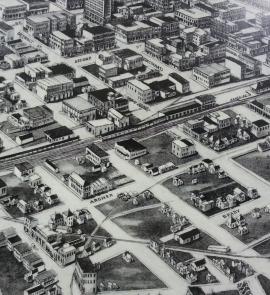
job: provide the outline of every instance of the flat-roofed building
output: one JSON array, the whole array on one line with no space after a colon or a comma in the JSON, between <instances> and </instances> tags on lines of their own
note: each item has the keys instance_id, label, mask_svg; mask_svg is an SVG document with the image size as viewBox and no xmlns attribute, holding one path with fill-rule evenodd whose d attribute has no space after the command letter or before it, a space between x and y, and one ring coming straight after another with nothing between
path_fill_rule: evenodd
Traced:
<instances>
[{"instance_id":1,"label":"flat-roofed building","mask_svg":"<svg viewBox=\"0 0 270 295\"><path fill-rule=\"evenodd\" d=\"M23 2L19 0L0 0L0 19L4 20L5 21L10 21L20 19L22 19L26 17L27 5Z\"/></svg>"},{"instance_id":2,"label":"flat-roofed building","mask_svg":"<svg viewBox=\"0 0 270 295\"><path fill-rule=\"evenodd\" d=\"M69 10L83 9L84 7L85 0L56 0L56 3L63 8Z\"/></svg>"},{"instance_id":3,"label":"flat-roofed building","mask_svg":"<svg viewBox=\"0 0 270 295\"><path fill-rule=\"evenodd\" d=\"M155 98L152 89L146 84L138 80L134 79L129 81L126 86L127 92L127 96L136 100L139 101L146 103L153 101Z\"/></svg>"},{"instance_id":4,"label":"flat-roofed building","mask_svg":"<svg viewBox=\"0 0 270 295\"><path fill-rule=\"evenodd\" d=\"M32 16L28 16L26 19L26 25L25 27L28 33L34 37L44 38L48 38L50 33L50 22L49 18L39 15L34 15Z\"/></svg>"},{"instance_id":5,"label":"flat-roofed building","mask_svg":"<svg viewBox=\"0 0 270 295\"><path fill-rule=\"evenodd\" d=\"M216 63L214 63L207 65L203 65L199 67L195 67L193 70L193 76L196 81L204 86L208 88L210 88L230 82L230 76L231 74L230 69L226 68L226 67Z\"/></svg>"},{"instance_id":6,"label":"flat-roofed building","mask_svg":"<svg viewBox=\"0 0 270 295\"><path fill-rule=\"evenodd\" d=\"M43 105L44 106L38 106L31 108L24 109L23 112L24 117L27 118L28 122L28 125L32 128L42 127L42 126L50 124L54 122L54 118L53 111L51 110L47 107Z\"/></svg>"},{"instance_id":7,"label":"flat-roofed building","mask_svg":"<svg viewBox=\"0 0 270 295\"><path fill-rule=\"evenodd\" d=\"M194 143L188 139L177 139L172 142L172 153L178 157L179 158L183 158L191 156L197 154L197 152Z\"/></svg>"},{"instance_id":8,"label":"flat-roofed building","mask_svg":"<svg viewBox=\"0 0 270 295\"><path fill-rule=\"evenodd\" d=\"M121 141L115 143L115 152L120 156L127 160L134 159L142 156L146 154L147 152L147 148L135 140L131 138L130 139Z\"/></svg>"},{"instance_id":9,"label":"flat-roofed building","mask_svg":"<svg viewBox=\"0 0 270 295\"><path fill-rule=\"evenodd\" d=\"M21 0L22 2L26 4L27 8L27 15L35 15L47 13L49 12L49 0Z\"/></svg>"},{"instance_id":10,"label":"flat-roofed building","mask_svg":"<svg viewBox=\"0 0 270 295\"><path fill-rule=\"evenodd\" d=\"M63 112L67 114L69 117L78 122L82 124L88 121L97 119L96 118L96 107L90 103L89 104L88 100L80 96L77 96L77 97L69 99L64 101L62 107Z\"/></svg>"},{"instance_id":11,"label":"flat-roofed building","mask_svg":"<svg viewBox=\"0 0 270 295\"><path fill-rule=\"evenodd\" d=\"M126 48L122 49L121 49L114 51L113 50L114 58L114 62L120 67L128 71L131 70L135 69L140 68L143 66L143 59L142 55L130 49Z\"/></svg>"},{"instance_id":12,"label":"flat-roofed building","mask_svg":"<svg viewBox=\"0 0 270 295\"><path fill-rule=\"evenodd\" d=\"M211 13L203 11L197 8L193 8L189 9L180 9L175 11L175 16L179 19L180 23L184 25L189 27L206 28L210 28L211 24L211 20L212 18Z\"/></svg>"},{"instance_id":13,"label":"flat-roofed building","mask_svg":"<svg viewBox=\"0 0 270 295\"><path fill-rule=\"evenodd\" d=\"M87 159L95 165L105 165L106 167L109 166L110 163L109 158L109 154L97 145L94 143L89 146L86 147L86 151L85 155Z\"/></svg>"},{"instance_id":14,"label":"flat-roofed building","mask_svg":"<svg viewBox=\"0 0 270 295\"><path fill-rule=\"evenodd\" d=\"M258 119L260 120L253 121L252 124L251 133L257 137L257 138L261 138L266 136L269 135L270 131L270 123L266 121L263 119Z\"/></svg>"},{"instance_id":15,"label":"flat-roofed building","mask_svg":"<svg viewBox=\"0 0 270 295\"><path fill-rule=\"evenodd\" d=\"M3 34L4 38L4 39L6 42L11 41L13 40L15 36L15 32L14 28L5 22L4 21L0 21L0 33Z\"/></svg>"},{"instance_id":16,"label":"flat-roofed building","mask_svg":"<svg viewBox=\"0 0 270 295\"><path fill-rule=\"evenodd\" d=\"M74 40L70 37L60 31L55 31L51 33L50 38L49 44L51 48L55 50L56 52L62 56L72 56L75 52Z\"/></svg>"},{"instance_id":17,"label":"flat-roofed building","mask_svg":"<svg viewBox=\"0 0 270 295\"><path fill-rule=\"evenodd\" d=\"M104 24L108 22L111 18L112 12L112 4L113 6L112 0L85 0L84 8L84 17L88 20L95 23L100 24Z\"/></svg>"},{"instance_id":18,"label":"flat-roofed building","mask_svg":"<svg viewBox=\"0 0 270 295\"><path fill-rule=\"evenodd\" d=\"M185 94L190 92L190 85L189 81L185 79L185 78L178 74L174 72L172 73L170 73L168 77L170 81L172 81L176 86L176 90L180 92Z\"/></svg>"},{"instance_id":19,"label":"flat-roofed building","mask_svg":"<svg viewBox=\"0 0 270 295\"><path fill-rule=\"evenodd\" d=\"M67 127L65 126L61 126L56 128L55 128L44 131L45 136L47 140L51 143L63 141L71 139L75 137L75 135L73 131Z\"/></svg>"},{"instance_id":20,"label":"flat-roofed building","mask_svg":"<svg viewBox=\"0 0 270 295\"><path fill-rule=\"evenodd\" d=\"M39 80L38 80L36 88L37 95L41 98L46 102L55 102L70 98L73 96L73 82L69 79L62 75L58 76L56 76L52 78L47 78Z\"/></svg>"},{"instance_id":21,"label":"flat-roofed building","mask_svg":"<svg viewBox=\"0 0 270 295\"><path fill-rule=\"evenodd\" d=\"M115 127L113 122L110 120L106 118L102 119L101 119L89 121L86 123L86 127L89 132L95 136L101 136L114 131Z\"/></svg>"}]
</instances>

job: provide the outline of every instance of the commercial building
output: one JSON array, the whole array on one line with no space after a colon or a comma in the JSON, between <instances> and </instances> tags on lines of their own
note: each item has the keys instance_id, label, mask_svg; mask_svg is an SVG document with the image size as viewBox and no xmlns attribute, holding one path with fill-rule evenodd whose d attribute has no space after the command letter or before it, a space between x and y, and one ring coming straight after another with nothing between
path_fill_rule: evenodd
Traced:
<instances>
[{"instance_id":1,"label":"commercial building","mask_svg":"<svg viewBox=\"0 0 270 295\"><path fill-rule=\"evenodd\" d=\"M251 133L257 137L258 138L260 138L268 136L270 132L270 123L262 119L260 119L253 122L252 121Z\"/></svg>"},{"instance_id":2,"label":"commercial building","mask_svg":"<svg viewBox=\"0 0 270 295\"><path fill-rule=\"evenodd\" d=\"M219 9L219 17L224 20L231 21L245 19L246 15L246 10L245 6L240 6L236 4L233 3L228 5L223 9Z\"/></svg>"},{"instance_id":3,"label":"commercial building","mask_svg":"<svg viewBox=\"0 0 270 295\"><path fill-rule=\"evenodd\" d=\"M56 3L63 8L68 10L83 9L84 7L84 2L86 1L82 0L56 0Z\"/></svg>"},{"instance_id":4,"label":"commercial building","mask_svg":"<svg viewBox=\"0 0 270 295\"><path fill-rule=\"evenodd\" d=\"M37 15L33 16L28 16L26 20L26 25L25 27L28 33L34 37L42 38L48 38L50 33L50 22L49 18L43 16Z\"/></svg>"},{"instance_id":5,"label":"commercial building","mask_svg":"<svg viewBox=\"0 0 270 295\"><path fill-rule=\"evenodd\" d=\"M171 36L179 36L179 21L171 17L165 16L158 16L156 17L152 17L149 19L149 23L151 26L151 22L153 27L158 26L160 27L161 31L161 37L165 37L167 38Z\"/></svg>"},{"instance_id":6,"label":"commercial building","mask_svg":"<svg viewBox=\"0 0 270 295\"><path fill-rule=\"evenodd\" d=\"M207 62L220 61L224 61L226 54L226 43L222 41L210 41L200 46L201 53L205 56L205 60L209 61Z\"/></svg>"},{"instance_id":7,"label":"commercial building","mask_svg":"<svg viewBox=\"0 0 270 295\"><path fill-rule=\"evenodd\" d=\"M126 86L127 92L127 96L138 101L140 101L146 103L150 102L155 100L152 89L146 84L142 82L135 79L128 81L128 82Z\"/></svg>"},{"instance_id":8,"label":"commercial building","mask_svg":"<svg viewBox=\"0 0 270 295\"><path fill-rule=\"evenodd\" d=\"M88 47L91 47L91 51L96 51L113 49L115 46L115 32L112 30L108 28L103 26L99 26L91 27L85 26L83 30L83 34L84 38L88 39L89 41Z\"/></svg>"},{"instance_id":9,"label":"commercial building","mask_svg":"<svg viewBox=\"0 0 270 295\"><path fill-rule=\"evenodd\" d=\"M219 129L222 129L230 126L231 124L231 117L224 112L222 111L216 111L218 112L213 112L208 115L208 116L212 122L217 125Z\"/></svg>"},{"instance_id":10,"label":"commercial building","mask_svg":"<svg viewBox=\"0 0 270 295\"><path fill-rule=\"evenodd\" d=\"M76 49L74 46L74 39L66 35L60 31L55 31L50 34L49 46L62 56L73 56L76 51Z\"/></svg>"},{"instance_id":11,"label":"commercial building","mask_svg":"<svg viewBox=\"0 0 270 295\"><path fill-rule=\"evenodd\" d=\"M166 44L163 39L159 38L152 38L154 39L147 40L145 44L145 49L146 53L162 61L166 61L168 59L169 53L168 48L167 50Z\"/></svg>"},{"instance_id":12,"label":"commercial building","mask_svg":"<svg viewBox=\"0 0 270 295\"><path fill-rule=\"evenodd\" d=\"M65 126L61 126L56 128L44 131L45 136L47 140L51 143L53 143L67 140L71 139L75 137L75 135L72 130Z\"/></svg>"},{"instance_id":13,"label":"commercial building","mask_svg":"<svg viewBox=\"0 0 270 295\"><path fill-rule=\"evenodd\" d=\"M120 156L127 160L135 159L144 155L147 153L147 149L141 144L135 140L131 138L132 139L125 140L118 142L115 143L115 147L114 148L116 153Z\"/></svg>"},{"instance_id":14,"label":"commercial building","mask_svg":"<svg viewBox=\"0 0 270 295\"><path fill-rule=\"evenodd\" d=\"M175 11L175 16L179 19L180 23L184 25L189 27L206 28L210 28L211 24L211 13L203 11L197 8L193 8L189 9L180 9Z\"/></svg>"},{"instance_id":15,"label":"commercial building","mask_svg":"<svg viewBox=\"0 0 270 295\"><path fill-rule=\"evenodd\" d=\"M107 22L111 19L112 11L112 0L85 0L84 8L84 17L88 20L95 23L104 25L103 24Z\"/></svg>"},{"instance_id":16,"label":"commercial building","mask_svg":"<svg viewBox=\"0 0 270 295\"><path fill-rule=\"evenodd\" d=\"M108 110L108 116L107 116L109 120L113 122L117 130L118 128L119 130L125 128L129 126L129 117L128 117L124 115L118 111L112 108Z\"/></svg>"},{"instance_id":17,"label":"commercial building","mask_svg":"<svg viewBox=\"0 0 270 295\"><path fill-rule=\"evenodd\" d=\"M6 21L10 21L19 19L23 19L26 17L27 5L23 2L19 0L0 0L0 19Z\"/></svg>"},{"instance_id":18,"label":"commercial building","mask_svg":"<svg viewBox=\"0 0 270 295\"><path fill-rule=\"evenodd\" d=\"M54 122L54 118L53 111L51 110L47 107L43 105L44 106L37 106L32 108L28 108L23 110L23 115L27 120L27 124L28 124L30 128L35 128L42 127L42 126L50 124Z\"/></svg>"},{"instance_id":19,"label":"commercial building","mask_svg":"<svg viewBox=\"0 0 270 295\"><path fill-rule=\"evenodd\" d=\"M79 96L77 97L63 101L62 108L63 112L66 113L69 117L78 122L82 124L88 121L97 119L96 118L96 107L95 107L85 99L83 97Z\"/></svg>"},{"instance_id":20,"label":"commercial building","mask_svg":"<svg viewBox=\"0 0 270 295\"><path fill-rule=\"evenodd\" d=\"M115 26L116 35L116 39L121 42L129 44L129 43L142 42L149 40L149 39L161 37L161 28L158 26L152 27L149 23L141 21L135 21L134 23L130 25L118 24Z\"/></svg>"},{"instance_id":21,"label":"commercial building","mask_svg":"<svg viewBox=\"0 0 270 295\"><path fill-rule=\"evenodd\" d=\"M27 15L35 15L47 13L49 12L49 0L21 0L22 2L26 4L27 8Z\"/></svg>"},{"instance_id":22,"label":"commercial building","mask_svg":"<svg viewBox=\"0 0 270 295\"><path fill-rule=\"evenodd\" d=\"M176 90L181 93L185 94L190 92L190 85L189 81L184 78L180 75L174 72L168 75L169 80L173 82L176 86Z\"/></svg>"},{"instance_id":23,"label":"commercial building","mask_svg":"<svg viewBox=\"0 0 270 295\"><path fill-rule=\"evenodd\" d=\"M111 88L106 88L98 90L92 91L88 93L88 101L96 107L97 109L98 114L102 116L107 115L109 108L113 108L121 112L127 112L128 110L128 101L122 97L122 95Z\"/></svg>"},{"instance_id":24,"label":"commercial building","mask_svg":"<svg viewBox=\"0 0 270 295\"><path fill-rule=\"evenodd\" d=\"M172 142L172 153L178 157L179 158L183 158L191 156L197 154L197 153L194 143L187 139L177 139Z\"/></svg>"},{"instance_id":25,"label":"commercial building","mask_svg":"<svg viewBox=\"0 0 270 295\"><path fill-rule=\"evenodd\" d=\"M230 74L231 76L230 69L229 69L221 65L215 63L207 65L203 65L199 67L195 67L193 70L193 76L196 81L204 86L208 88L210 88L230 82Z\"/></svg>"},{"instance_id":26,"label":"commercial building","mask_svg":"<svg viewBox=\"0 0 270 295\"><path fill-rule=\"evenodd\" d=\"M249 102L248 103L248 107L252 110L256 112L261 115L266 116L264 117L270 118L270 105L268 104L262 103L256 100L254 100Z\"/></svg>"},{"instance_id":27,"label":"commercial building","mask_svg":"<svg viewBox=\"0 0 270 295\"><path fill-rule=\"evenodd\" d=\"M95 165L99 165L99 166L103 165L106 167L108 167L110 163L109 158L109 154L106 152L104 150L94 143L89 146L86 147L86 150L85 155L86 159L93 163Z\"/></svg>"},{"instance_id":28,"label":"commercial building","mask_svg":"<svg viewBox=\"0 0 270 295\"><path fill-rule=\"evenodd\" d=\"M236 32L239 31L239 27L237 23L238 22L234 22L222 19L218 17L219 18L216 18L212 19L211 33L213 37L217 38L220 40L225 41L228 39L228 35Z\"/></svg>"},{"instance_id":29,"label":"commercial building","mask_svg":"<svg viewBox=\"0 0 270 295\"><path fill-rule=\"evenodd\" d=\"M75 266L75 270L73 274L73 281L78 287L81 293L85 295L89 295L96 294L97 292L97 267L94 265L92 263L88 257L83 257L85 258L77 258Z\"/></svg>"},{"instance_id":30,"label":"commercial building","mask_svg":"<svg viewBox=\"0 0 270 295\"><path fill-rule=\"evenodd\" d=\"M56 76L53 78L48 78L42 79L37 81L36 91L37 95L41 98L46 102L55 102L70 98L73 96L73 82L61 74L60 76Z\"/></svg>"},{"instance_id":31,"label":"commercial building","mask_svg":"<svg viewBox=\"0 0 270 295\"><path fill-rule=\"evenodd\" d=\"M102 119L101 119L89 121L86 124L86 126L87 130L95 136L101 136L114 131L115 127L114 123L110 120L106 118Z\"/></svg>"},{"instance_id":32,"label":"commercial building","mask_svg":"<svg viewBox=\"0 0 270 295\"><path fill-rule=\"evenodd\" d=\"M261 75L262 69L262 63L254 58L250 56L244 56L242 55L237 57L227 56L225 60L225 67L227 67L231 72L232 76L240 80L256 77Z\"/></svg>"},{"instance_id":33,"label":"commercial building","mask_svg":"<svg viewBox=\"0 0 270 295\"><path fill-rule=\"evenodd\" d=\"M127 71L140 68L143 66L143 59L142 55L130 49L126 48L122 49L118 49L120 50L113 51L114 58L114 62L121 68L122 68Z\"/></svg>"}]
</instances>

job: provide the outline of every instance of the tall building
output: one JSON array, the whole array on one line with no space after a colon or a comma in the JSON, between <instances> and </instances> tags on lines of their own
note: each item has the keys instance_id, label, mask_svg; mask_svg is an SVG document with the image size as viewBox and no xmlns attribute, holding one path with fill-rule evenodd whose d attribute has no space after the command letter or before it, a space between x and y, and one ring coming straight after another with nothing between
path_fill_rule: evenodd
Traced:
<instances>
[{"instance_id":1,"label":"tall building","mask_svg":"<svg viewBox=\"0 0 270 295\"><path fill-rule=\"evenodd\" d=\"M103 24L107 22L111 19L112 11L112 0L85 0L85 8L84 15L86 19L92 22L99 24Z\"/></svg>"}]
</instances>

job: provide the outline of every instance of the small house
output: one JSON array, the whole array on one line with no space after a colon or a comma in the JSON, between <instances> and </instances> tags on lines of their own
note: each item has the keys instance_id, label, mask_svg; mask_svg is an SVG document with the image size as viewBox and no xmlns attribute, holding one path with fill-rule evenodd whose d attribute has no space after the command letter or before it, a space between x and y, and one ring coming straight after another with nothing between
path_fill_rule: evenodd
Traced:
<instances>
[{"instance_id":1,"label":"small house","mask_svg":"<svg viewBox=\"0 0 270 295\"><path fill-rule=\"evenodd\" d=\"M238 232L241 236L242 235L248 234L249 230L248 230L247 226L239 226L238 228Z\"/></svg>"},{"instance_id":2,"label":"small house","mask_svg":"<svg viewBox=\"0 0 270 295\"><path fill-rule=\"evenodd\" d=\"M203 259L197 259L191 263L191 266L194 271L198 272L202 271L206 269L206 261L203 257Z\"/></svg>"},{"instance_id":3,"label":"small house","mask_svg":"<svg viewBox=\"0 0 270 295\"><path fill-rule=\"evenodd\" d=\"M123 253L122 255L123 261L124 259L127 263L131 263L134 262L134 259L130 252L127 251Z\"/></svg>"}]
</instances>

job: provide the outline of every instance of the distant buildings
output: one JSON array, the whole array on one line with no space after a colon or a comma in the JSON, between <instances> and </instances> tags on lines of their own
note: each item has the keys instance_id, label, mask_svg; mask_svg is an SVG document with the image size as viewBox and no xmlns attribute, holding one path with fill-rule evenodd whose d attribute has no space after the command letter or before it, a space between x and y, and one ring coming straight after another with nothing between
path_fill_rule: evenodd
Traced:
<instances>
[{"instance_id":1,"label":"distant buildings","mask_svg":"<svg viewBox=\"0 0 270 295\"><path fill-rule=\"evenodd\" d=\"M215 63L213 64L207 65L203 65L199 67L195 67L193 70L193 75L195 80L199 83L208 88L210 88L221 85L225 83L229 83L230 81L230 77L231 73L229 69L221 65Z\"/></svg>"},{"instance_id":2,"label":"distant buildings","mask_svg":"<svg viewBox=\"0 0 270 295\"><path fill-rule=\"evenodd\" d=\"M35 15L47 13L49 12L49 1L47 0L21 0L22 2L26 4L27 8L27 15Z\"/></svg>"},{"instance_id":3,"label":"distant buildings","mask_svg":"<svg viewBox=\"0 0 270 295\"><path fill-rule=\"evenodd\" d=\"M175 11L175 17L179 19L180 23L188 27L206 28L210 28L211 24L211 20L212 18L211 13L200 10L197 8L191 8L189 9L179 9Z\"/></svg>"},{"instance_id":4,"label":"distant buildings","mask_svg":"<svg viewBox=\"0 0 270 295\"><path fill-rule=\"evenodd\" d=\"M68 10L83 9L84 7L84 5L85 1L83 0L56 0L56 3L59 5L63 8Z\"/></svg>"}]
</instances>

